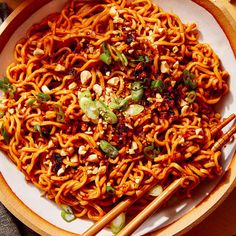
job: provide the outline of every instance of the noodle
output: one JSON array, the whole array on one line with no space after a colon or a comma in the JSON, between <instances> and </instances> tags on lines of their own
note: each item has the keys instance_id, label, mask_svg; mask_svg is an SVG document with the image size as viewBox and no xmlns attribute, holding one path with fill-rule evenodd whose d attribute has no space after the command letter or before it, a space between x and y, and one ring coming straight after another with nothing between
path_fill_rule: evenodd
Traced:
<instances>
[{"instance_id":1,"label":"noodle","mask_svg":"<svg viewBox=\"0 0 236 236\"><path fill-rule=\"evenodd\" d=\"M213 138L210 131L220 123L220 115L212 108L228 91L227 79L228 75L221 67L219 59L210 46L198 41L198 33L196 24L183 24L177 15L163 11L149 0L106 0L100 1L72 0L65 5L61 12L52 14L30 28L26 36L17 43L14 53L15 60L7 67L6 78L1 80L1 88L6 94L2 100L0 124L1 126L0 147L24 174L27 180L44 192L44 196L55 201L59 205L63 204L71 206L77 218L85 216L93 220L98 220L115 204L124 196L134 196L140 188L156 181L165 188L170 182L182 176L189 176L189 183L183 183L183 196L190 196L192 188L196 187L200 181L220 175L222 171L220 164L221 151L211 152L212 145L222 133ZM148 196L140 201L141 205L146 203Z\"/></svg>"}]
</instances>

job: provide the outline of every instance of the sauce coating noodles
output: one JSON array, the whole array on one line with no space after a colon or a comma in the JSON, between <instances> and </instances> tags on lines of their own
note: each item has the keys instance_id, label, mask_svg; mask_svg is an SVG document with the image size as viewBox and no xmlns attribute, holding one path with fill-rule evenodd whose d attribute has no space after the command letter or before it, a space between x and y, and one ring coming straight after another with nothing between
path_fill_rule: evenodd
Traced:
<instances>
[{"instance_id":1,"label":"sauce coating noodles","mask_svg":"<svg viewBox=\"0 0 236 236\"><path fill-rule=\"evenodd\" d=\"M45 196L60 205L65 204L71 207L77 217L86 216L93 220L98 220L115 204L125 196L134 196L141 187L156 182L164 187L181 176L189 176L191 184L183 183L183 195L190 196L191 189L198 185L200 181L220 175L222 171L219 163L221 151L214 152L210 149L221 133L213 138L210 131L220 123L220 114L216 113L213 107L228 91L227 79L229 74L221 68L219 59L210 46L198 41L198 33L196 24L183 24L176 14L164 12L149 0L120 1L110 0L99 1L73 0L66 4L61 12L52 14L30 28L26 36L17 43L14 53L15 61L7 67L5 78L1 80L1 88L6 94L2 100L0 124L1 126L0 147L11 159L28 180L43 192ZM138 202L145 205L152 197L148 196Z\"/></svg>"}]
</instances>

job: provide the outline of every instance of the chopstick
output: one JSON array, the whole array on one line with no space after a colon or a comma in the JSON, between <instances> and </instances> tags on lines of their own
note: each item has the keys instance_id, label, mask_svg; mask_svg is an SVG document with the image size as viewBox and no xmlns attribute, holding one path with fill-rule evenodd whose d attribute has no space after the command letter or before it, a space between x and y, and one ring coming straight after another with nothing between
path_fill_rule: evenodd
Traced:
<instances>
[{"instance_id":1,"label":"chopstick","mask_svg":"<svg viewBox=\"0 0 236 236\"><path fill-rule=\"evenodd\" d=\"M182 183L185 179L187 177L180 177L182 178L176 180L169 185L161 194L157 197L147 206L127 225L115 236L124 236L131 235L131 233L135 231L143 222L159 208L162 206L163 202L164 202L175 192L181 187Z\"/></svg>"},{"instance_id":2,"label":"chopstick","mask_svg":"<svg viewBox=\"0 0 236 236\"><path fill-rule=\"evenodd\" d=\"M121 212L126 211L128 207L129 207L136 201L141 197L142 197L144 193L148 192L156 183L155 180L151 185L147 185L143 187L138 191L137 190L136 196L132 197L130 197L122 201L118 204L111 210L98 221L91 227L85 232L81 235L84 236L93 236L106 226L109 222L118 216Z\"/></svg>"},{"instance_id":3,"label":"chopstick","mask_svg":"<svg viewBox=\"0 0 236 236\"><path fill-rule=\"evenodd\" d=\"M161 207L165 200L171 197L176 190L178 190L181 185L182 181L186 178L182 177L181 178L176 180L171 184L158 196L147 206L128 224L116 235L119 236L124 236L131 235L139 226L159 208ZM236 125L235 125L225 134L215 143L211 149L212 151L216 151L224 146L236 132Z\"/></svg>"},{"instance_id":4,"label":"chopstick","mask_svg":"<svg viewBox=\"0 0 236 236\"><path fill-rule=\"evenodd\" d=\"M157 181L154 181L153 183L147 186L142 187L141 189L137 191L136 196L129 197L119 203L111 210L98 221L91 227L82 234L82 236L93 236L95 235L102 229L111 221L115 218L121 213L125 211L135 202L151 189L152 187L156 185ZM235 130L234 132L235 127L234 125L233 131L229 130L224 136L218 140L214 146L213 145L214 150L217 150L225 144L235 132ZM215 136L219 130L220 130L232 121L236 116L234 113L227 118L220 124L215 128L211 130L211 135ZM175 181L170 186L172 186L171 189L178 189L180 184L183 179L179 179ZM158 209L161 205L162 201L158 200L155 200L158 202L154 204L156 205L157 203L157 207ZM168 187L157 197L158 199L161 195L166 196L166 192L164 191L168 189ZM226 135L227 138L225 138L225 135Z\"/></svg>"},{"instance_id":5,"label":"chopstick","mask_svg":"<svg viewBox=\"0 0 236 236\"><path fill-rule=\"evenodd\" d=\"M220 124L211 130L211 135L214 136L218 133L216 132L218 132L228 124L234 119L235 119L236 115L235 114L231 114L228 118L224 119Z\"/></svg>"}]
</instances>

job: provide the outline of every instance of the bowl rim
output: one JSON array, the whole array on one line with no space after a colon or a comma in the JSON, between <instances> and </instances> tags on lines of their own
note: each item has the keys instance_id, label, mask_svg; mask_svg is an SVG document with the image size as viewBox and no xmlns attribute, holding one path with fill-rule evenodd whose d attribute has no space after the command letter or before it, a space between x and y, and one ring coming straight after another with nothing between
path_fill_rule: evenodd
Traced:
<instances>
[{"instance_id":1,"label":"bowl rim","mask_svg":"<svg viewBox=\"0 0 236 236\"><path fill-rule=\"evenodd\" d=\"M185 233L205 219L209 215L224 201L234 188L236 185L236 154L234 152L230 166L212 192L199 204L195 208L191 210L176 221L165 227L148 234L151 236L157 235L161 236L170 235L180 235ZM60 228L50 223L34 212L18 198L7 183L0 170L0 200L7 209L20 220L29 227L41 235L51 236L55 235L68 236L74 236L79 235ZM40 8L53 0L42 0L38 1L30 0L26 0L18 7L10 15L3 23L0 28L0 38L1 42L0 47L0 54L9 39L17 28L30 16ZM205 0L191 0L201 6L213 16L221 27L229 41L235 57L236 57L236 30L234 26L236 22L234 19L223 5L217 1Z\"/></svg>"}]
</instances>

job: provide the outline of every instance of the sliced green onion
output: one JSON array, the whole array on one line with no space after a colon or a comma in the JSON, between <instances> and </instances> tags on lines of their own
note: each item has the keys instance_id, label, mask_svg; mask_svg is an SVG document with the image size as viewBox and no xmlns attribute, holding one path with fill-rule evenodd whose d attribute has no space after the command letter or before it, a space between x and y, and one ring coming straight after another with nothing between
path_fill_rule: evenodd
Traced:
<instances>
[{"instance_id":1,"label":"sliced green onion","mask_svg":"<svg viewBox=\"0 0 236 236\"><path fill-rule=\"evenodd\" d=\"M103 101L99 100L100 101L96 101L96 105L99 110L100 114L103 118L104 120L110 124L114 124L117 123L117 117L115 113L111 111L111 110Z\"/></svg>"},{"instance_id":2,"label":"sliced green onion","mask_svg":"<svg viewBox=\"0 0 236 236\"><path fill-rule=\"evenodd\" d=\"M113 187L109 186L107 186L106 189L107 193L112 195L115 194L115 189Z\"/></svg>"},{"instance_id":3,"label":"sliced green onion","mask_svg":"<svg viewBox=\"0 0 236 236\"><path fill-rule=\"evenodd\" d=\"M193 74L188 70L183 70L183 79L185 86L190 87L192 89L196 89L197 87L196 81L193 79L195 79L195 75Z\"/></svg>"},{"instance_id":4,"label":"sliced green onion","mask_svg":"<svg viewBox=\"0 0 236 236\"><path fill-rule=\"evenodd\" d=\"M37 96L37 100L43 103L49 101L51 98L49 94L42 93L38 93Z\"/></svg>"},{"instance_id":5,"label":"sliced green onion","mask_svg":"<svg viewBox=\"0 0 236 236\"><path fill-rule=\"evenodd\" d=\"M11 85L9 79L6 77L2 77L4 78L0 79L0 90L2 90L4 92L8 92L11 87Z\"/></svg>"},{"instance_id":6,"label":"sliced green onion","mask_svg":"<svg viewBox=\"0 0 236 236\"><path fill-rule=\"evenodd\" d=\"M1 90L6 93L9 93L9 95L12 99L14 96L15 91L16 93L16 87L15 85L11 85L11 84L8 78L7 77L3 77L5 78L0 79L0 90Z\"/></svg>"},{"instance_id":7,"label":"sliced green onion","mask_svg":"<svg viewBox=\"0 0 236 236\"><path fill-rule=\"evenodd\" d=\"M149 158L152 159L154 159L160 152L160 148L158 147L153 146L155 145L149 145L151 146L146 146L143 150L144 155Z\"/></svg>"},{"instance_id":8,"label":"sliced green onion","mask_svg":"<svg viewBox=\"0 0 236 236\"><path fill-rule=\"evenodd\" d=\"M128 99L124 98L126 99L119 98L115 98L109 105L109 106L111 109L120 110L125 110L127 108L128 104Z\"/></svg>"},{"instance_id":9,"label":"sliced green onion","mask_svg":"<svg viewBox=\"0 0 236 236\"><path fill-rule=\"evenodd\" d=\"M150 58L146 55L139 55L137 59L131 60L133 61L140 62L149 63L150 62Z\"/></svg>"},{"instance_id":10,"label":"sliced green onion","mask_svg":"<svg viewBox=\"0 0 236 236\"><path fill-rule=\"evenodd\" d=\"M161 80L153 80L151 83L151 89L160 93L162 93L165 88L165 85L163 81Z\"/></svg>"},{"instance_id":11,"label":"sliced green onion","mask_svg":"<svg viewBox=\"0 0 236 236\"><path fill-rule=\"evenodd\" d=\"M100 60L104 62L105 64L110 65L112 61L111 56L109 51L106 47L106 44L103 42L102 46L103 52L100 56Z\"/></svg>"},{"instance_id":12,"label":"sliced green onion","mask_svg":"<svg viewBox=\"0 0 236 236\"><path fill-rule=\"evenodd\" d=\"M6 143L8 144L10 140L8 131L6 129L4 126L5 125L2 125L1 130L1 134L3 137Z\"/></svg>"},{"instance_id":13,"label":"sliced green onion","mask_svg":"<svg viewBox=\"0 0 236 236\"><path fill-rule=\"evenodd\" d=\"M132 91L131 94L132 100L137 102L138 101L142 99L144 93L144 89L141 82L137 81L135 82L133 82L131 86Z\"/></svg>"},{"instance_id":14,"label":"sliced green onion","mask_svg":"<svg viewBox=\"0 0 236 236\"><path fill-rule=\"evenodd\" d=\"M163 189L161 185L157 185L155 186L150 190L149 191L149 195L154 196L152 197L156 197L160 195L163 191Z\"/></svg>"},{"instance_id":15,"label":"sliced green onion","mask_svg":"<svg viewBox=\"0 0 236 236\"><path fill-rule=\"evenodd\" d=\"M42 104L40 103L36 103L36 104L34 103L38 100L35 98L33 99L29 99L27 102L27 104L33 108L37 108Z\"/></svg>"},{"instance_id":16,"label":"sliced green onion","mask_svg":"<svg viewBox=\"0 0 236 236\"><path fill-rule=\"evenodd\" d=\"M195 101L196 97L197 96L195 91L190 91L192 92L189 92L185 100L190 103L193 103Z\"/></svg>"},{"instance_id":17,"label":"sliced green onion","mask_svg":"<svg viewBox=\"0 0 236 236\"><path fill-rule=\"evenodd\" d=\"M34 129L38 131L40 134L40 136L42 136L42 132L41 127L40 125L34 125Z\"/></svg>"},{"instance_id":18,"label":"sliced green onion","mask_svg":"<svg viewBox=\"0 0 236 236\"><path fill-rule=\"evenodd\" d=\"M11 85L11 88L9 92L10 97L13 98L14 96L15 91L16 93L16 86L15 85Z\"/></svg>"},{"instance_id":19,"label":"sliced green onion","mask_svg":"<svg viewBox=\"0 0 236 236\"><path fill-rule=\"evenodd\" d=\"M61 211L61 217L67 222L71 222L75 220L76 218L77 217L73 214L69 214L64 211Z\"/></svg>"},{"instance_id":20,"label":"sliced green onion","mask_svg":"<svg viewBox=\"0 0 236 236\"><path fill-rule=\"evenodd\" d=\"M96 103L89 98L87 97L82 97L79 102L81 108L88 118L93 119L98 119L99 115L99 111L96 105Z\"/></svg>"},{"instance_id":21,"label":"sliced green onion","mask_svg":"<svg viewBox=\"0 0 236 236\"><path fill-rule=\"evenodd\" d=\"M88 98L92 100L91 92L88 90L84 91L79 94L79 100L84 97Z\"/></svg>"},{"instance_id":22,"label":"sliced green onion","mask_svg":"<svg viewBox=\"0 0 236 236\"><path fill-rule=\"evenodd\" d=\"M54 106L54 111L55 111L57 116L57 120L60 122L64 122L65 120L65 116L61 106L62 105L56 104Z\"/></svg>"},{"instance_id":23,"label":"sliced green onion","mask_svg":"<svg viewBox=\"0 0 236 236\"><path fill-rule=\"evenodd\" d=\"M144 109L145 108L141 105L137 104L131 104L126 110L124 113L125 116L135 116L141 113Z\"/></svg>"},{"instance_id":24,"label":"sliced green onion","mask_svg":"<svg viewBox=\"0 0 236 236\"><path fill-rule=\"evenodd\" d=\"M0 118L1 118L6 114L4 112L0 111Z\"/></svg>"},{"instance_id":25,"label":"sliced green onion","mask_svg":"<svg viewBox=\"0 0 236 236\"><path fill-rule=\"evenodd\" d=\"M125 55L126 54L121 53L118 49L113 46L111 46L113 50L114 50L116 54L116 59L115 57L116 62L118 60L120 60L123 66L127 66L128 65L128 61Z\"/></svg>"},{"instance_id":26,"label":"sliced green onion","mask_svg":"<svg viewBox=\"0 0 236 236\"><path fill-rule=\"evenodd\" d=\"M61 212L61 216L66 222L70 222L76 219L76 217L73 212L71 208L69 206L62 204L61 206L62 210Z\"/></svg>"},{"instance_id":27,"label":"sliced green onion","mask_svg":"<svg viewBox=\"0 0 236 236\"><path fill-rule=\"evenodd\" d=\"M114 158L118 155L118 150L112 145L108 142L104 140L101 140L100 143L100 149L109 156L109 157Z\"/></svg>"},{"instance_id":28,"label":"sliced green onion","mask_svg":"<svg viewBox=\"0 0 236 236\"><path fill-rule=\"evenodd\" d=\"M122 213L116 217L111 223L110 228L113 234L116 234L120 232L121 230L125 225L126 218L125 213Z\"/></svg>"},{"instance_id":29,"label":"sliced green onion","mask_svg":"<svg viewBox=\"0 0 236 236\"><path fill-rule=\"evenodd\" d=\"M121 59L120 59L123 66L127 66L128 64L128 60L123 52L122 54L121 52Z\"/></svg>"},{"instance_id":30,"label":"sliced green onion","mask_svg":"<svg viewBox=\"0 0 236 236\"><path fill-rule=\"evenodd\" d=\"M64 211L69 214L73 214L73 212L70 206L63 204L61 204L61 208L63 212Z\"/></svg>"},{"instance_id":31,"label":"sliced green onion","mask_svg":"<svg viewBox=\"0 0 236 236\"><path fill-rule=\"evenodd\" d=\"M107 54L103 53L100 55L100 60L104 62L105 64L110 65L111 63L111 59L110 55L108 56Z\"/></svg>"},{"instance_id":32,"label":"sliced green onion","mask_svg":"<svg viewBox=\"0 0 236 236\"><path fill-rule=\"evenodd\" d=\"M143 62L147 63L150 62L150 58L146 55L139 55L137 61Z\"/></svg>"}]
</instances>

